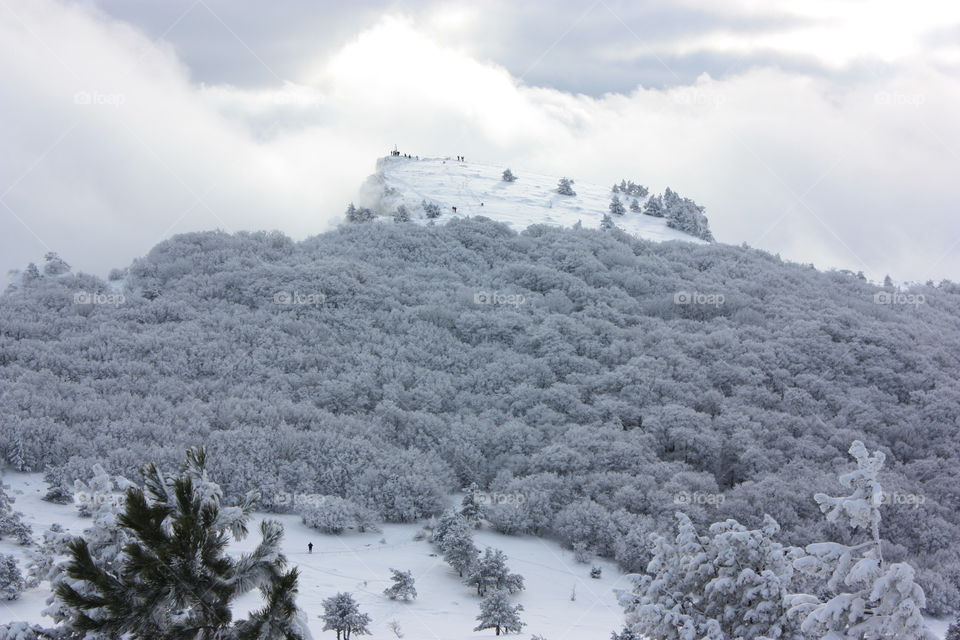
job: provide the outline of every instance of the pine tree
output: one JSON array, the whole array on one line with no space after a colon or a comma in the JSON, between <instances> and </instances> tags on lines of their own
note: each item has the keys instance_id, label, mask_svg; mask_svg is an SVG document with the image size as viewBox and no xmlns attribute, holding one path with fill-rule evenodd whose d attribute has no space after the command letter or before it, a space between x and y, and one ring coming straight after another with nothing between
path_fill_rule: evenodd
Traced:
<instances>
[{"instance_id":1,"label":"pine tree","mask_svg":"<svg viewBox=\"0 0 960 640\"><path fill-rule=\"evenodd\" d=\"M791 561L799 550L784 547L772 539L780 529L773 519L766 515L763 529L749 530L732 519L713 524L707 537L699 535L689 517L678 512L678 533L673 543L662 536L653 536L653 557L647 568L647 575L636 578L633 591L619 593L620 602L625 608L628 634L660 640L682 640L689 637L704 638L797 638L796 632L786 618L788 588L794 572Z\"/></svg>"},{"instance_id":2,"label":"pine tree","mask_svg":"<svg viewBox=\"0 0 960 640\"><path fill-rule=\"evenodd\" d=\"M457 513L451 511L444 514L438 518L434 526L431 534L430 541L442 549L444 539L449 531L453 528L462 520Z\"/></svg>"},{"instance_id":3,"label":"pine tree","mask_svg":"<svg viewBox=\"0 0 960 640\"><path fill-rule=\"evenodd\" d=\"M408 210L404 204L400 204L397 208L394 214L393 219L395 223L402 223L409 222L411 218Z\"/></svg>"},{"instance_id":4,"label":"pine tree","mask_svg":"<svg viewBox=\"0 0 960 640\"><path fill-rule=\"evenodd\" d=\"M14 447L10 454L9 462L17 472L22 472L32 471L32 465L22 437L18 437Z\"/></svg>"},{"instance_id":5,"label":"pine tree","mask_svg":"<svg viewBox=\"0 0 960 640\"><path fill-rule=\"evenodd\" d=\"M12 555L4 554L0 554L0 598L7 600L16 600L25 588L25 580L18 567L16 560Z\"/></svg>"},{"instance_id":6,"label":"pine tree","mask_svg":"<svg viewBox=\"0 0 960 640\"><path fill-rule=\"evenodd\" d=\"M885 460L885 453L878 451L871 455L861 441L854 441L848 452L856 460L857 469L840 477L840 484L853 490L849 495L838 497L816 494L814 498L829 522L848 525L854 533L861 532L863 536L861 543L850 545L831 542L814 543L805 547L808 555L794 561L797 570L824 581L831 596L824 602L814 595L800 594L791 596L791 615L802 619L801 629L804 634L838 640L922 640L934 638L925 625L921 612L925 605L924 591L914 582L914 569L907 563L887 564L883 558L880 528L883 493L878 477Z\"/></svg>"},{"instance_id":7,"label":"pine tree","mask_svg":"<svg viewBox=\"0 0 960 640\"><path fill-rule=\"evenodd\" d=\"M13 510L14 499L7 494L4 485L0 481L0 539L7 537L15 539L20 545L28 545L32 543L32 528L23 518L23 514Z\"/></svg>"},{"instance_id":8,"label":"pine tree","mask_svg":"<svg viewBox=\"0 0 960 640\"><path fill-rule=\"evenodd\" d=\"M457 519L447 529L439 546L443 554L444 560L456 570L461 578L465 572L469 572L475 563L480 552L473 543L471 528L463 519Z\"/></svg>"},{"instance_id":9,"label":"pine tree","mask_svg":"<svg viewBox=\"0 0 960 640\"><path fill-rule=\"evenodd\" d=\"M418 596L414 584L414 579L410 571L402 571L390 568L392 574L391 578L395 583L384 591L384 595L391 599L414 599Z\"/></svg>"},{"instance_id":10,"label":"pine tree","mask_svg":"<svg viewBox=\"0 0 960 640\"><path fill-rule=\"evenodd\" d=\"M62 275L69 272L72 268L55 252L49 252L44 255L44 260L45 262L43 270L45 275L52 276Z\"/></svg>"},{"instance_id":11,"label":"pine tree","mask_svg":"<svg viewBox=\"0 0 960 640\"><path fill-rule=\"evenodd\" d=\"M561 177L558 182L557 193L567 196L576 196L576 192L573 190L572 185L574 184L574 180L566 177Z\"/></svg>"},{"instance_id":12,"label":"pine tree","mask_svg":"<svg viewBox=\"0 0 960 640\"><path fill-rule=\"evenodd\" d=\"M358 605L350 593L342 592L323 600L324 613L320 616L324 623L323 631L334 630L336 634L337 640L349 640L352 634L361 635L366 635L370 634L368 627L371 621L370 616L359 611Z\"/></svg>"},{"instance_id":13,"label":"pine tree","mask_svg":"<svg viewBox=\"0 0 960 640\"><path fill-rule=\"evenodd\" d=\"M371 209L364 207L357 207L352 203L350 203L347 208L345 215L348 222L355 223L363 223L372 221L376 218L376 214Z\"/></svg>"},{"instance_id":14,"label":"pine tree","mask_svg":"<svg viewBox=\"0 0 960 640\"><path fill-rule=\"evenodd\" d=\"M620 216L625 215L626 211L619 197L615 195L611 200L609 207L609 210L611 214Z\"/></svg>"},{"instance_id":15,"label":"pine tree","mask_svg":"<svg viewBox=\"0 0 960 640\"><path fill-rule=\"evenodd\" d=\"M617 228L612 218L609 214L604 214L601 219L600 228L607 230Z\"/></svg>"},{"instance_id":16,"label":"pine tree","mask_svg":"<svg viewBox=\"0 0 960 640\"><path fill-rule=\"evenodd\" d=\"M518 574L511 574L506 564L507 557L500 549L487 548L482 556L470 568L466 581L468 585L476 587L478 595L482 597L490 590L504 590L513 593L524 589L523 577Z\"/></svg>"},{"instance_id":17,"label":"pine tree","mask_svg":"<svg viewBox=\"0 0 960 640\"><path fill-rule=\"evenodd\" d=\"M479 527L483 518L483 508L480 498L478 497L479 489L475 482L468 489L466 494L461 502L461 508L459 516L476 527Z\"/></svg>"},{"instance_id":18,"label":"pine tree","mask_svg":"<svg viewBox=\"0 0 960 640\"><path fill-rule=\"evenodd\" d=\"M296 603L297 587L299 572L296 568L284 573L260 589L266 606L250 614L250 619L237 623L237 640L303 640L312 638L306 616Z\"/></svg>"},{"instance_id":19,"label":"pine tree","mask_svg":"<svg viewBox=\"0 0 960 640\"><path fill-rule=\"evenodd\" d=\"M959 614L952 624L948 628L944 640L960 640L960 616Z\"/></svg>"},{"instance_id":20,"label":"pine tree","mask_svg":"<svg viewBox=\"0 0 960 640\"><path fill-rule=\"evenodd\" d=\"M439 204L433 202L429 202L423 199L421 206L424 211L425 215L428 219L437 219L440 215L440 209Z\"/></svg>"},{"instance_id":21,"label":"pine tree","mask_svg":"<svg viewBox=\"0 0 960 640\"><path fill-rule=\"evenodd\" d=\"M664 211L662 198L659 196L651 196L644 205L643 210L643 214L655 217L664 217Z\"/></svg>"},{"instance_id":22,"label":"pine tree","mask_svg":"<svg viewBox=\"0 0 960 640\"><path fill-rule=\"evenodd\" d=\"M190 449L179 475L165 477L153 463L143 469L144 486L127 489L123 510L115 524L127 537L122 565L111 567L93 557L88 540L80 537L68 544L71 558L67 571L68 578L85 582L91 590L79 590L66 581L56 585L56 596L74 610L70 625L79 631L90 631L107 635L163 639L179 637L246 639L248 629L276 629L291 621L297 578L296 570L284 572L285 558L278 552L283 530L278 522L264 521L260 528L262 539L253 552L234 559L225 553L231 538L243 538L257 495L249 493L237 507L224 507L221 488L207 478L205 449ZM247 620L232 622L231 605L238 596L258 587L267 595L267 607ZM292 640L299 636L292 632L279 635Z\"/></svg>"},{"instance_id":23,"label":"pine tree","mask_svg":"<svg viewBox=\"0 0 960 640\"><path fill-rule=\"evenodd\" d=\"M504 170L502 176L502 180L506 182L513 182L517 180L516 176L512 172L510 168Z\"/></svg>"},{"instance_id":24,"label":"pine tree","mask_svg":"<svg viewBox=\"0 0 960 640\"><path fill-rule=\"evenodd\" d=\"M633 198L629 207L631 211L637 213L641 213L642 209L637 198Z\"/></svg>"},{"instance_id":25,"label":"pine tree","mask_svg":"<svg viewBox=\"0 0 960 640\"><path fill-rule=\"evenodd\" d=\"M525 625L520 619L518 613L524 609L521 604L511 605L506 592L499 590L494 590L481 601L480 608L480 613L476 618L480 623L473 631L480 631L491 628L495 629L497 636L512 632L520 632Z\"/></svg>"},{"instance_id":26,"label":"pine tree","mask_svg":"<svg viewBox=\"0 0 960 640\"><path fill-rule=\"evenodd\" d=\"M713 237L709 227L708 221L704 213L704 208L688 198L671 198L668 205L665 197L665 216L669 227L679 230L707 241L712 241Z\"/></svg>"},{"instance_id":27,"label":"pine tree","mask_svg":"<svg viewBox=\"0 0 960 640\"><path fill-rule=\"evenodd\" d=\"M123 497L120 491L136 486L125 478L108 474L100 464L92 466L93 477L87 482L75 480L73 493L80 515L92 518L92 523L82 534L91 557L96 564L111 573L119 573L125 560L124 548L131 541L127 531L118 525L118 519L122 512ZM70 606L55 595L61 584L67 585L78 593L92 597L96 594L96 587L88 581L73 578L68 574L71 537L58 528L51 527L45 534L41 551L52 556L68 555L67 559L57 562L50 567L44 578L50 581L53 594L47 601L48 607L43 613L58 622L73 619L84 612ZM98 617L101 612L90 612L89 616Z\"/></svg>"}]
</instances>

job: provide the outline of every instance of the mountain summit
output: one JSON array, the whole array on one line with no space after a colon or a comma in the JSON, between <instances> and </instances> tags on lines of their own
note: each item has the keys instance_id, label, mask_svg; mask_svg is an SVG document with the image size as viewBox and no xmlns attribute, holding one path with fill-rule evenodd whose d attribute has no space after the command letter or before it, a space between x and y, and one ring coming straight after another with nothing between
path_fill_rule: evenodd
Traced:
<instances>
[{"instance_id":1,"label":"mountain summit","mask_svg":"<svg viewBox=\"0 0 960 640\"><path fill-rule=\"evenodd\" d=\"M611 187L574 181L567 178L521 171L514 172L506 167L462 161L455 158L418 158L393 155L377 159L376 172L366 179L358 197L359 209L348 210L348 218L356 222L384 216L423 223L432 218L441 224L457 216L482 216L507 224L518 232L534 223L570 227L578 223L589 229L611 224L637 237L657 241L679 240L700 243L712 240L703 209L691 200L679 196L668 188L663 195L649 194L647 188L625 180ZM569 180L566 190L560 186L562 180Z\"/></svg>"}]
</instances>

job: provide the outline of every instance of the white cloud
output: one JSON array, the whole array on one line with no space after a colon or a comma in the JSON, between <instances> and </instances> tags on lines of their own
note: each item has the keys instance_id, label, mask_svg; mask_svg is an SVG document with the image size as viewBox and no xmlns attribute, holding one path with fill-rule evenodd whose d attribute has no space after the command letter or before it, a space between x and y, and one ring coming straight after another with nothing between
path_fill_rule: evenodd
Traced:
<instances>
[{"instance_id":1,"label":"white cloud","mask_svg":"<svg viewBox=\"0 0 960 640\"><path fill-rule=\"evenodd\" d=\"M11 98L0 104L5 154L0 159L0 192L15 183L4 199L33 233L0 207L0 247L5 267L19 267L51 247L78 266L101 273L145 252L162 237L185 230L278 228L297 238L324 230L338 216L380 154L396 143L411 154L466 156L603 183L630 176L660 190L668 185L706 205L719 240L734 243L746 242L803 262L865 270L876 278L889 272L897 278L959 277L960 255L950 247L960 233L950 213L960 194L955 178L960 129L949 109L960 97L957 80L914 58L890 74L847 84L765 68L716 81L704 76L695 85L592 97L524 85L503 68L436 42L410 21L391 17L362 32L332 56L314 61L307 76L258 90L194 85L172 50L105 16L44 0L12 2L15 19L0 21L0 83ZM440 25L461 28L463 17L455 13L438 20ZM92 103L74 104L78 91Z\"/></svg>"}]
</instances>

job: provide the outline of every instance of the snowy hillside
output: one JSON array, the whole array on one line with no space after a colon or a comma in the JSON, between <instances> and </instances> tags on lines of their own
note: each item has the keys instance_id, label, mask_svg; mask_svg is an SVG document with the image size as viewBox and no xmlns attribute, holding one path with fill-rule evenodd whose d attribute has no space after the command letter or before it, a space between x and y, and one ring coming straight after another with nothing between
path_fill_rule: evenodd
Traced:
<instances>
[{"instance_id":1,"label":"snowy hillside","mask_svg":"<svg viewBox=\"0 0 960 640\"><path fill-rule=\"evenodd\" d=\"M315 638L334 638L333 632L322 632L322 600L342 590L353 593L362 610L373 618L370 627L373 638L395 638L389 623L396 622L407 638L477 639L496 636L493 631L473 632L480 601L472 587L465 586L428 541L413 539L422 524L387 524L380 533L325 535L303 525L295 515L272 515L268 518L281 521L285 529L282 550L291 564L300 570L298 605L308 614L310 630ZM554 542L532 537L507 536L484 529L475 533L477 547L497 547L507 554L511 568L524 576L526 590L513 598L524 606L522 618L526 625L522 638L536 633L552 639L606 636L622 627L623 613L612 590L630 586L625 575L610 562L597 558L589 564L576 563L571 552ZM56 522L76 536L92 525L90 518L80 518L73 505L58 505L40 500L47 488L40 474L7 473L3 478L16 502L16 508L25 513L37 537ZM40 614L51 591L48 582L44 582L13 601L0 601L0 624L16 619L52 627L52 620ZM419 597L408 602L389 600L382 591L390 585L390 568L412 571ZM0 540L0 553L14 554L23 570L29 562L24 548L8 538ZM257 591L244 596L237 605L252 610L263 605ZM232 553L252 551L255 535L233 545ZM603 574L598 580L589 577L590 566L601 566ZM260 516L254 518L250 531L258 531ZM315 545L312 554L307 552L308 541Z\"/></svg>"},{"instance_id":2,"label":"snowy hillside","mask_svg":"<svg viewBox=\"0 0 960 640\"><path fill-rule=\"evenodd\" d=\"M378 160L376 172L368 178L361 191L358 204L372 209L381 216L391 216L402 203L410 212L412 219L418 222L426 222L426 216L422 206L423 201L438 203L441 215L436 221L441 223L455 216L485 216L496 221L508 223L516 232L533 224L544 224L571 227L580 221L585 228L598 228L604 214L608 214L612 195L611 187L579 182L574 183L575 196L565 196L557 193L558 176L529 173L513 168L517 181L507 182L501 178L505 167L458 161L454 158L411 158L387 156ZM678 230L668 227L665 219L642 214L628 209L623 216L614 216L615 226L638 237L656 241L680 240L699 243L704 241ZM627 196L623 203L626 208L632 199ZM612 176L611 183L620 179Z\"/></svg>"}]
</instances>

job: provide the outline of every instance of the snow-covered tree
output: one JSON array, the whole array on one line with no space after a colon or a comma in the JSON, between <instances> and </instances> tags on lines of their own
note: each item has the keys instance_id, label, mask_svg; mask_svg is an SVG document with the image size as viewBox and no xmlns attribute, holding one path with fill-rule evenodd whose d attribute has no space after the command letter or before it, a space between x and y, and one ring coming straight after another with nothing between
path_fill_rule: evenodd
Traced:
<instances>
[{"instance_id":1,"label":"snow-covered tree","mask_svg":"<svg viewBox=\"0 0 960 640\"><path fill-rule=\"evenodd\" d=\"M649 198L644 205L643 210L644 214L654 217L664 217L664 211L663 202L661 196L655 195Z\"/></svg>"},{"instance_id":2,"label":"snow-covered tree","mask_svg":"<svg viewBox=\"0 0 960 640\"><path fill-rule=\"evenodd\" d=\"M25 588L25 581L14 557L8 554L0 554L0 598L7 600L13 600L18 598Z\"/></svg>"},{"instance_id":3,"label":"snow-covered tree","mask_svg":"<svg viewBox=\"0 0 960 640\"><path fill-rule=\"evenodd\" d=\"M523 578L520 574L511 574L506 564L507 557L500 549L492 549L488 547L472 566L465 581L468 585L476 587L479 596L484 596L489 590L504 590L513 593L524 589Z\"/></svg>"},{"instance_id":4,"label":"snow-covered tree","mask_svg":"<svg viewBox=\"0 0 960 640\"><path fill-rule=\"evenodd\" d=\"M637 198L633 198L630 204L629 209L633 212L637 213L641 213L642 209Z\"/></svg>"},{"instance_id":5,"label":"snow-covered tree","mask_svg":"<svg viewBox=\"0 0 960 640\"><path fill-rule=\"evenodd\" d=\"M345 215L348 222L355 223L363 223L372 221L376 218L376 214L371 209L364 207L357 207L352 203L350 203L347 208Z\"/></svg>"},{"instance_id":6,"label":"snow-covered tree","mask_svg":"<svg viewBox=\"0 0 960 640\"><path fill-rule=\"evenodd\" d=\"M958 615L954 622L950 624L945 635L944 640L960 640L960 615Z\"/></svg>"},{"instance_id":7,"label":"snow-covered tree","mask_svg":"<svg viewBox=\"0 0 960 640\"><path fill-rule=\"evenodd\" d=\"M422 200L421 206L425 214L428 219L434 219L440 217L440 207L438 203L425 200Z\"/></svg>"},{"instance_id":8,"label":"snow-covered tree","mask_svg":"<svg viewBox=\"0 0 960 640\"><path fill-rule=\"evenodd\" d=\"M0 481L0 539L9 537L15 539L20 545L28 545L32 543L32 528L29 524L25 522L23 514L13 509L14 499L8 495L2 481Z\"/></svg>"},{"instance_id":9,"label":"snow-covered tree","mask_svg":"<svg viewBox=\"0 0 960 640\"><path fill-rule=\"evenodd\" d=\"M111 573L119 573L126 558L124 548L130 540L127 530L118 525L118 519L123 511L123 491L136 486L124 477L109 475L99 463L92 467L92 478L86 482L77 480L74 485L74 501L81 516L92 518L92 523L82 533L88 552L94 563ZM88 615L95 618L101 616L101 611L82 612L56 596L57 590L68 587L85 596L94 597L97 593L95 584L71 576L68 571L71 561L70 544L74 539L57 526L52 526L44 535L34 563L28 569L32 578L49 580L53 594L47 601L48 606L43 612L57 622L68 621L82 615Z\"/></svg>"},{"instance_id":10,"label":"snow-covered tree","mask_svg":"<svg viewBox=\"0 0 960 640\"><path fill-rule=\"evenodd\" d=\"M513 173L509 167L503 171L502 180L506 182L512 182L516 181L516 177Z\"/></svg>"},{"instance_id":11,"label":"snow-covered tree","mask_svg":"<svg viewBox=\"0 0 960 640\"><path fill-rule=\"evenodd\" d=\"M621 216L625 214L626 210L618 195L614 195L611 200L609 206L609 210L611 214Z\"/></svg>"},{"instance_id":12,"label":"snow-covered tree","mask_svg":"<svg viewBox=\"0 0 960 640\"><path fill-rule=\"evenodd\" d=\"M43 270L45 275L52 276L62 275L71 271L71 267L55 252L47 252L44 256L44 265Z\"/></svg>"},{"instance_id":13,"label":"snow-covered tree","mask_svg":"<svg viewBox=\"0 0 960 640\"><path fill-rule=\"evenodd\" d=\"M301 519L304 524L327 534L339 534L351 527L359 528L362 522L368 527L374 519L370 510L350 500L335 496L318 496L312 505L304 507L301 511Z\"/></svg>"},{"instance_id":14,"label":"snow-covered tree","mask_svg":"<svg viewBox=\"0 0 960 640\"><path fill-rule=\"evenodd\" d=\"M358 604L349 592L340 592L335 595L325 599L322 604L324 612L320 617L324 622L323 631L331 630L335 631L337 640L349 640L352 635L366 635L370 633L368 626L371 621L370 616L360 612Z\"/></svg>"},{"instance_id":15,"label":"snow-covered tree","mask_svg":"<svg viewBox=\"0 0 960 640\"><path fill-rule=\"evenodd\" d=\"M447 527L441 541L438 545L442 552L444 559L461 577L472 568L480 552L474 544L471 532L471 527L466 521L458 518Z\"/></svg>"},{"instance_id":16,"label":"snow-covered tree","mask_svg":"<svg viewBox=\"0 0 960 640\"><path fill-rule=\"evenodd\" d=\"M391 599L404 599L402 600L414 599L418 596L414 584L414 579L410 571L402 571L391 568L393 584L384 591L384 595Z\"/></svg>"},{"instance_id":17,"label":"snow-covered tree","mask_svg":"<svg viewBox=\"0 0 960 640\"><path fill-rule=\"evenodd\" d=\"M773 519L766 515L763 529L749 530L732 519L713 524L708 535L699 535L689 517L677 512L678 533L674 541L658 535L653 536L653 558L647 568L647 575L634 577L634 589L618 594L626 612L626 630L637 637L646 637L652 640L687 640L691 638L717 640L736 638L801 640L786 618L786 598L793 571L791 561L797 550L783 547L772 538L780 530Z\"/></svg>"},{"instance_id":18,"label":"snow-covered tree","mask_svg":"<svg viewBox=\"0 0 960 640\"><path fill-rule=\"evenodd\" d=\"M79 631L101 633L110 637L127 635L148 638L197 637L239 639L243 629L277 625L296 611L292 600L296 585L296 570L284 572L285 557L278 552L283 530L278 522L264 521L260 526L262 541L249 553L234 559L224 552L231 539L245 537L247 524L257 496L249 493L236 507L225 507L221 488L207 478L205 449L190 449L179 475L165 476L153 463L144 468L145 486L127 489L123 512L116 521L127 537L122 565L112 567L95 559L86 538L77 538L69 544L71 560L66 571L69 578L86 583L89 589L78 589L65 580L56 586L56 596L71 608L70 626ZM240 595L258 587L268 595L268 606L246 620L232 621L231 604Z\"/></svg>"},{"instance_id":19,"label":"snow-covered tree","mask_svg":"<svg viewBox=\"0 0 960 640\"><path fill-rule=\"evenodd\" d=\"M925 605L924 592L914 581L914 569L907 563L888 563L884 560L880 528L883 491L878 477L885 461L885 454L878 450L871 455L863 443L857 439L848 450L857 463L857 469L840 477L841 485L852 490L850 494L838 498L819 493L813 497L829 522L847 526L862 538L858 543L850 545L832 542L813 543L806 547L807 555L794 561L797 570L825 582L829 596L825 601L816 595L798 594L791 596L791 615L801 620L801 629L806 635L837 640L930 640L934 637L925 625L921 612Z\"/></svg>"},{"instance_id":20,"label":"snow-covered tree","mask_svg":"<svg viewBox=\"0 0 960 640\"><path fill-rule=\"evenodd\" d=\"M480 631L494 628L497 636L513 632L519 633L526 624L520 621L519 613L524 610L521 604L512 605L505 591L497 589L490 592L480 603L480 613L477 617L479 624L473 631Z\"/></svg>"},{"instance_id":21,"label":"snow-covered tree","mask_svg":"<svg viewBox=\"0 0 960 640\"><path fill-rule=\"evenodd\" d=\"M617 228L612 218L609 214L603 214L599 228L607 230Z\"/></svg>"},{"instance_id":22,"label":"snow-covered tree","mask_svg":"<svg viewBox=\"0 0 960 640\"><path fill-rule=\"evenodd\" d=\"M407 208L404 204L399 204L394 214L393 219L395 223L402 223L409 222L411 218L410 214Z\"/></svg>"},{"instance_id":23,"label":"snow-covered tree","mask_svg":"<svg viewBox=\"0 0 960 640\"><path fill-rule=\"evenodd\" d=\"M459 512L459 516L476 527L480 526L484 513L482 502L479 496L479 488L474 482L468 489L461 502L461 508Z\"/></svg>"},{"instance_id":24,"label":"snow-covered tree","mask_svg":"<svg viewBox=\"0 0 960 640\"><path fill-rule=\"evenodd\" d=\"M704 208L688 198L682 198L668 187L665 191L663 198L663 213L669 227L679 230L707 241L713 240L708 221L704 213Z\"/></svg>"},{"instance_id":25,"label":"snow-covered tree","mask_svg":"<svg viewBox=\"0 0 960 640\"><path fill-rule=\"evenodd\" d=\"M448 532L459 523L462 519L459 514L453 511L448 511L437 518L433 521L430 537L431 542L442 548L443 542Z\"/></svg>"},{"instance_id":26,"label":"snow-covered tree","mask_svg":"<svg viewBox=\"0 0 960 640\"><path fill-rule=\"evenodd\" d=\"M45 629L38 625L32 625L26 622L20 621L14 622L0 623L0 640L54 640L60 638L64 640L72 639L68 631L61 628L51 629Z\"/></svg>"},{"instance_id":27,"label":"snow-covered tree","mask_svg":"<svg viewBox=\"0 0 960 640\"><path fill-rule=\"evenodd\" d=\"M566 177L561 177L558 182L557 193L567 196L575 196L576 194L572 187L574 180Z\"/></svg>"}]
</instances>

